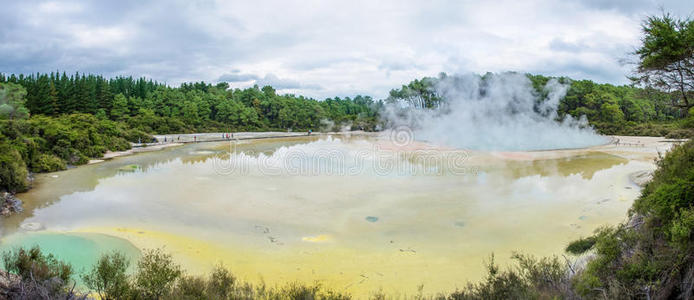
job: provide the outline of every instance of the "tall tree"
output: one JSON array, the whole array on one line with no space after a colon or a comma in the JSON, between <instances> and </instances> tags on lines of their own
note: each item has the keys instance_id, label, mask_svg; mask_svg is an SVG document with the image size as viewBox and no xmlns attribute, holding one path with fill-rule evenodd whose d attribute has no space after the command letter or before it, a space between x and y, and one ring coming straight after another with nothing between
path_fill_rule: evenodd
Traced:
<instances>
[{"instance_id":1,"label":"tall tree","mask_svg":"<svg viewBox=\"0 0 694 300\"><path fill-rule=\"evenodd\" d=\"M34 88L29 99L32 99L30 107L28 101L27 105L31 112L37 114L51 115L54 113L55 105L52 101L51 94L51 83L47 74L38 75Z\"/></svg>"},{"instance_id":2,"label":"tall tree","mask_svg":"<svg viewBox=\"0 0 694 300\"><path fill-rule=\"evenodd\" d=\"M694 21L689 19L682 20L673 18L668 14L658 17L650 17L643 26L644 35L640 48L635 52L639 57L637 71L639 75L635 80L646 85L660 89L666 92L670 92L672 96L672 105L679 108L688 109L694 106Z\"/></svg>"},{"instance_id":3,"label":"tall tree","mask_svg":"<svg viewBox=\"0 0 694 300\"><path fill-rule=\"evenodd\" d=\"M102 77L98 77L96 84L96 100L98 103L98 108L102 109L106 112L110 112L113 102L113 96L111 92L109 84Z\"/></svg>"},{"instance_id":4,"label":"tall tree","mask_svg":"<svg viewBox=\"0 0 694 300\"><path fill-rule=\"evenodd\" d=\"M124 95L119 93L114 97L113 106L110 112L112 119L117 120L122 120L128 116L130 112L128 105L128 101Z\"/></svg>"},{"instance_id":5,"label":"tall tree","mask_svg":"<svg viewBox=\"0 0 694 300\"><path fill-rule=\"evenodd\" d=\"M58 109L59 93L55 84L53 80L51 80L50 83L49 101L52 106L51 113L49 114L54 115L58 113Z\"/></svg>"}]
</instances>

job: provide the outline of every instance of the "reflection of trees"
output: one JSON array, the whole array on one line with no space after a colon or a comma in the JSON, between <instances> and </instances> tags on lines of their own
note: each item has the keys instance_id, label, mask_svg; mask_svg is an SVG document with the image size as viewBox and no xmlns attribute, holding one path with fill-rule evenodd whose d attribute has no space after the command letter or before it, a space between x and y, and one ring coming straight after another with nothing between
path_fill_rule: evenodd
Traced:
<instances>
[{"instance_id":1,"label":"reflection of trees","mask_svg":"<svg viewBox=\"0 0 694 300\"><path fill-rule=\"evenodd\" d=\"M210 159L214 157L214 154L205 154L207 155L203 155L189 156L181 158L182 163L185 164L189 164L191 165L199 163L203 163Z\"/></svg>"},{"instance_id":2,"label":"reflection of trees","mask_svg":"<svg viewBox=\"0 0 694 300\"><path fill-rule=\"evenodd\" d=\"M146 172L151 170L156 169L162 168L163 165L171 164L177 160L177 158L164 158L162 159L157 159L141 164L140 167L141 171Z\"/></svg>"},{"instance_id":3,"label":"reflection of trees","mask_svg":"<svg viewBox=\"0 0 694 300\"><path fill-rule=\"evenodd\" d=\"M549 176L567 176L575 174L579 174L584 179L591 179L596 172L613 167L613 166L628 163L627 159L617 156L600 152L596 152L588 154L556 159L528 161L516 161L508 162L504 167L505 171L509 172L512 177L519 178L528 176L539 175L544 177Z\"/></svg>"}]
</instances>

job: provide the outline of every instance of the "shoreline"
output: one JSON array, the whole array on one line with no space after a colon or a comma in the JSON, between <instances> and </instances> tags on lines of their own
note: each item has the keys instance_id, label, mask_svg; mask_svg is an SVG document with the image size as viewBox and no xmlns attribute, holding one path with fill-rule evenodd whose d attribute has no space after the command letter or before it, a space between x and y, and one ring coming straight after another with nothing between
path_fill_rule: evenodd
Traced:
<instances>
[{"instance_id":1,"label":"shoreline","mask_svg":"<svg viewBox=\"0 0 694 300\"><path fill-rule=\"evenodd\" d=\"M126 156L139 153L151 152L160 150L171 147L180 146L185 145L182 143L168 143L166 144L154 144L144 147L138 147L132 146L132 148L128 150L122 151L117 151L113 152L108 150L100 159L90 159L86 165L94 164L106 161L117 157Z\"/></svg>"},{"instance_id":2,"label":"shoreline","mask_svg":"<svg viewBox=\"0 0 694 300\"><path fill-rule=\"evenodd\" d=\"M310 136L306 133L302 132L240 132L232 134L234 137L229 139L220 137L225 133L201 133L152 135L159 142L153 143L131 143L131 149L123 151L107 151L100 159L90 159L87 164L93 164L98 163L118 157L126 156L134 154L156 151L172 147L181 146L192 143L219 142L237 140L251 140L280 138ZM341 134L338 132L333 132L329 133L312 133L312 136L330 134ZM361 133L364 131L355 131L349 133Z\"/></svg>"},{"instance_id":3,"label":"shoreline","mask_svg":"<svg viewBox=\"0 0 694 300\"><path fill-rule=\"evenodd\" d=\"M286 132L269 131L265 132L241 132L233 133L233 137L225 138L226 133L221 132L153 135L159 142L153 143L131 143L132 148L124 151L107 151L102 158L89 160L88 164L98 163L118 157L147 152L157 151L171 147L181 146L192 143L220 142L229 141L252 140L309 136L306 132ZM585 150L590 150L614 152L631 152L632 156L636 152L646 152L650 149L666 152L675 144L685 143L688 139L668 139L664 137L636 136L602 135L608 139L607 143L580 148L553 149L514 151L485 151L499 153L527 153L535 156L544 152L571 152ZM383 132L348 131L350 132L314 132L310 136L317 136L350 134L378 135Z\"/></svg>"}]
</instances>

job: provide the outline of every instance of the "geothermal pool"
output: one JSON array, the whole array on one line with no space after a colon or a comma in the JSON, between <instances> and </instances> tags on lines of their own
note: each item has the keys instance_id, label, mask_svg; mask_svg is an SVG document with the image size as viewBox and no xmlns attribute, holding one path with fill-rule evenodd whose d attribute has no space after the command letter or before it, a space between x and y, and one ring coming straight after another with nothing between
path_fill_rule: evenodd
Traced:
<instances>
[{"instance_id":1,"label":"geothermal pool","mask_svg":"<svg viewBox=\"0 0 694 300\"><path fill-rule=\"evenodd\" d=\"M272 284L285 281L321 281L324 285L359 296L378 291L401 295L414 293L421 284L425 293L448 292L484 275L484 263L492 252L502 266L514 250L535 255L561 254L568 241L591 233L596 228L625 220L627 211L640 189L629 180L629 173L654 169L653 158L669 146L655 138L642 138L643 146L604 145L584 149L522 152L468 151L444 148L411 141L392 141L387 137L366 135L325 135L321 136L194 144L114 159L61 172L37 175L34 189L18 196L25 202L25 212L2 220L2 249L38 244L83 271L108 249L117 249L136 259L140 249L160 247L173 254L175 259L193 274L206 272L220 261L243 280Z\"/></svg>"}]
</instances>

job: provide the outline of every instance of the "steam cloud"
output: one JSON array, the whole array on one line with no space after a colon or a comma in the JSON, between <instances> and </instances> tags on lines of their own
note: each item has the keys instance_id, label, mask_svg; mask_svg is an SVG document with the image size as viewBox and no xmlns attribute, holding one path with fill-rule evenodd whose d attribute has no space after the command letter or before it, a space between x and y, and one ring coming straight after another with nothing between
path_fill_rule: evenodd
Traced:
<instances>
[{"instance_id":1,"label":"steam cloud","mask_svg":"<svg viewBox=\"0 0 694 300\"><path fill-rule=\"evenodd\" d=\"M395 126L408 126L412 128L416 139L452 147L479 150L504 150L508 151L579 148L605 143L607 139L597 134L589 127L585 115L577 120L568 115L561 120L557 120L557 109L559 102L566 94L569 86L552 79L544 87L544 98L535 91L529 78L522 74L514 73L487 74L484 78L475 74L449 76L441 79L435 87L436 94L444 99L442 105L434 109L416 109L402 102L387 106L384 114L389 124Z\"/></svg>"}]
</instances>

